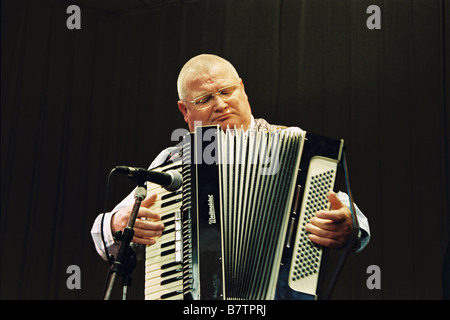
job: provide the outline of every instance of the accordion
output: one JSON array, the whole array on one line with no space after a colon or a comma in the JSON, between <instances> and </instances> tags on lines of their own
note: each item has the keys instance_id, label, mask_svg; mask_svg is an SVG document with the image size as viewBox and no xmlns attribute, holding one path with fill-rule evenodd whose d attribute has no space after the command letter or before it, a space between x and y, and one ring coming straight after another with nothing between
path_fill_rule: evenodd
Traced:
<instances>
[{"instance_id":1,"label":"accordion","mask_svg":"<svg viewBox=\"0 0 450 320\"><path fill-rule=\"evenodd\" d=\"M160 213L165 229L156 244L146 247L145 260L145 300L159 299L228 300L316 299L322 278L324 249L310 241L304 226L318 210L330 209L326 193L334 188L337 170L343 149L343 141L310 134L297 128L280 129L272 131L257 129L246 132L236 128L223 131L219 126L198 127L185 137L182 154L179 161L154 169L159 171L179 170L183 178L182 187L178 191L170 192L155 184L147 184L148 193L158 193L158 199L152 208Z\"/></svg>"}]
</instances>

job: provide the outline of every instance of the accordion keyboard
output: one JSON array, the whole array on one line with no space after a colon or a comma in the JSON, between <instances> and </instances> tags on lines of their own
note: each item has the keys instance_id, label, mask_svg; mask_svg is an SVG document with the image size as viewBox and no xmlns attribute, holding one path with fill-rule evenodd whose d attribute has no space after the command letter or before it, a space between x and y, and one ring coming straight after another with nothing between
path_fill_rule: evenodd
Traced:
<instances>
[{"instance_id":1,"label":"accordion keyboard","mask_svg":"<svg viewBox=\"0 0 450 320\"><path fill-rule=\"evenodd\" d=\"M182 299L183 295L182 260L181 235L181 217L180 208L182 204L182 193L181 189L175 192L170 192L158 185L154 184L148 184L147 189L149 194L154 193L158 193L158 199L151 208L160 214L161 220L165 226L162 235L157 239L155 244L146 247L145 258L145 300L169 300ZM161 169L164 170L174 169L174 163Z\"/></svg>"}]
</instances>

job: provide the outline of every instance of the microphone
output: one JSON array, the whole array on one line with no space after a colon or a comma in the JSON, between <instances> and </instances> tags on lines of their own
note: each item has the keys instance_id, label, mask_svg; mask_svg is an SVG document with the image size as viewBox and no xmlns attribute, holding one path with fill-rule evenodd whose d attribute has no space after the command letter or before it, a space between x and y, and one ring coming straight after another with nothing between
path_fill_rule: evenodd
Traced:
<instances>
[{"instance_id":1,"label":"microphone","mask_svg":"<svg viewBox=\"0 0 450 320\"><path fill-rule=\"evenodd\" d=\"M182 183L182 175L178 171L174 170L170 170L166 172L161 172L149 170L142 168L123 166L118 166L115 168L118 173L127 175L130 178L134 180L142 180L152 182L160 185L164 187L168 191L176 191L181 187Z\"/></svg>"}]
</instances>

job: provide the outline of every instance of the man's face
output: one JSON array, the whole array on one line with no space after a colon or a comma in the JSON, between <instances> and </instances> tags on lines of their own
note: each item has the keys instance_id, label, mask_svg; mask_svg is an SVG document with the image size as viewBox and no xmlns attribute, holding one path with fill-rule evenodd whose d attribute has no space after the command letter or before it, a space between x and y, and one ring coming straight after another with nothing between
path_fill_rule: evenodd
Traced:
<instances>
[{"instance_id":1,"label":"man's face","mask_svg":"<svg viewBox=\"0 0 450 320\"><path fill-rule=\"evenodd\" d=\"M241 79L238 79L220 65L218 65L205 72L197 72L187 80L186 87L186 91L187 95L184 101L178 101L178 106L188 124L190 131L194 131L194 122L201 121L201 125L208 125L217 124L221 126L224 131L228 126L233 129L235 125L240 129L242 124L246 131L251 121L251 110L245 90ZM192 102L198 98L212 93L207 102L199 102L196 104ZM231 94L224 90L222 94L216 94L220 89L229 87L235 85L235 89Z\"/></svg>"}]
</instances>

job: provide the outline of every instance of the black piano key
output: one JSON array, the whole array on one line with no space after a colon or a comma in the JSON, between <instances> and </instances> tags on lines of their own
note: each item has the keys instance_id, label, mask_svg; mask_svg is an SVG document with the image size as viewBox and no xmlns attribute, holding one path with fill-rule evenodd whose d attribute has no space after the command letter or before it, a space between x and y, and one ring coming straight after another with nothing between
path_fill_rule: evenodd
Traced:
<instances>
[{"instance_id":1,"label":"black piano key","mask_svg":"<svg viewBox=\"0 0 450 320\"><path fill-rule=\"evenodd\" d=\"M161 252L161 256L165 256L171 254L175 252L175 251L174 247L173 249L166 250Z\"/></svg>"},{"instance_id":2,"label":"black piano key","mask_svg":"<svg viewBox=\"0 0 450 320\"><path fill-rule=\"evenodd\" d=\"M180 189L179 191L173 192L162 196L161 199L162 200L166 200L178 195L182 194L182 192Z\"/></svg>"},{"instance_id":3,"label":"black piano key","mask_svg":"<svg viewBox=\"0 0 450 320\"><path fill-rule=\"evenodd\" d=\"M162 236L176 231L175 230L174 228L172 229L164 229L162 233Z\"/></svg>"},{"instance_id":4,"label":"black piano key","mask_svg":"<svg viewBox=\"0 0 450 320\"><path fill-rule=\"evenodd\" d=\"M161 217L161 221L163 221L170 218L173 218L175 214L174 212L171 212L162 216Z\"/></svg>"},{"instance_id":5,"label":"black piano key","mask_svg":"<svg viewBox=\"0 0 450 320\"><path fill-rule=\"evenodd\" d=\"M176 277L175 277L161 281L161 285L165 285L176 281L182 280L183 278L182 276L178 276Z\"/></svg>"},{"instance_id":6,"label":"black piano key","mask_svg":"<svg viewBox=\"0 0 450 320\"><path fill-rule=\"evenodd\" d=\"M182 269L180 268L179 268L169 271L161 273L161 278L168 277L168 276L176 274L182 272Z\"/></svg>"},{"instance_id":7,"label":"black piano key","mask_svg":"<svg viewBox=\"0 0 450 320\"><path fill-rule=\"evenodd\" d=\"M166 222L164 224L165 227L167 227L176 223L175 222L173 219L172 221Z\"/></svg>"},{"instance_id":8,"label":"black piano key","mask_svg":"<svg viewBox=\"0 0 450 320\"><path fill-rule=\"evenodd\" d=\"M183 291L182 290L178 290L176 291L175 291L161 295L160 299L167 299L169 298L183 293Z\"/></svg>"},{"instance_id":9,"label":"black piano key","mask_svg":"<svg viewBox=\"0 0 450 320\"><path fill-rule=\"evenodd\" d=\"M166 202L161 204L161 208L167 207L171 205L182 201L182 198L178 198L180 199L176 199L169 201Z\"/></svg>"},{"instance_id":10,"label":"black piano key","mask_svg":"<svg viewBox=\"0 0 450 320\"><path fill-rule=\"evenodd\" d=\"M165 264L161 266L161 268L162 270L167 269L174 266L178 265L182 265L181 264L180 262L171 262L166 264Z\"/></svg>"},{"instance_id":11,"label":"black piano key","mask_svg":"<svg viewBox=\"0 0 450 320\"><path fill-rule=\"evenodd\" d=\"M161 244L161 248L164 248L175 244L175 241L169 241Z\"/></svg>"}]
</instances>

